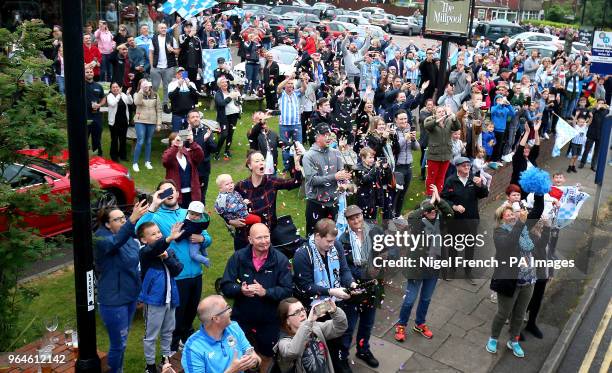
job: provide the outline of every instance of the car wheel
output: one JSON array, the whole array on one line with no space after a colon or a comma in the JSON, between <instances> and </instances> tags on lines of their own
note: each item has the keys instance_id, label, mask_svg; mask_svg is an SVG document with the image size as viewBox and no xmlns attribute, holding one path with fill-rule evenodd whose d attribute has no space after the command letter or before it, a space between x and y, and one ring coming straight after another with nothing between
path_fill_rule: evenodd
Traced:
<instances>
[{"instance_id":1,"label":"car wheel","mask_svg":"<svg viewBox=\"0 0 612 373\"><path fill-rule=\"evenodd\" d=\"M412 28L409 28L408 31L408 36L412 36L413 34Z\"/></svg>"}]
</instances>

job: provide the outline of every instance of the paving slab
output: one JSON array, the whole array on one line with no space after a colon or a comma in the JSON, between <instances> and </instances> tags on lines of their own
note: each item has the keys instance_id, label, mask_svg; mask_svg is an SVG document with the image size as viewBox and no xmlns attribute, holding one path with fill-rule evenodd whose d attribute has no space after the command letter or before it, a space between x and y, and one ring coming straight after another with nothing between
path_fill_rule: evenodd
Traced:
<instances>
[{"instance_id":1,"label":"paving slab","mask_svg":"<svg viewBox=\"0 0 612 373\"><path fill-rule=\"evenodd\" d=\"M444 332L448 332L450 336L454 336L460 338L465 338L466 332L466 331L459 327L451 323L447 323L440 329Z\"/></svg>"},{"instance_id":2,"label":"paving slab","mask_svg":"<svg viewBox=\"0 0 612 373\"><path fill-rule=\"evenodd\" d=\"M399 370L399 372L410 373L457 373L461 371L459 371L449 366L445 365L426 356L422 355L418 353L414 353L412 357L406 361L402 369Z\"/></svg>"},{"instance_id":3,"label":"paving slab","mask_svg":"<svg viewBox=\"0 0 612 373\"><path fill-rule=\"evenodd\" d=\"M450 366L463 372L476 373L483 373L488 372L490 368L495 362L494 356L486 352L482 346L478 346L467 341L461 338L450 336L431 357L433 359L442 363Z\"/></svg>"},{"instance_id":4,"label":"paving slab","mask_svg":"<svg viewBox=\"0 0 612 373\"><path fill-rule=\"evenodd\" d=\"M458 310L469 315L477 307L481 300L481 296L475 293L468 291L449 285L447 281L439 281L432 298L432 303L435 301L443 304L456 310ZM450 282L463 281L465 280L454 280Z\"/></svg>"},{"instance_id":5,"label":"paving slab","mask_svg":"<svg viewBox=\"0 0 612 373\"><path fill-rule=\"evenodd\" d=\"M458 327L466 331L468 331L484 324L487 322L485 319L475 316L471 315L467 315L459 311L457 311L449 321L449 324L453 324Z\"/></svg>"},{"instance_id":6,"label":"paving slab","mask_svg":"<svg viewBox=\"0 0 612 373\"><path fill-rule=\"evenodd\" d=\"M525 358L516 358L505 346L501 346L505 352L501 354L492 371L496 373L514 373L518 372L525 373L535 373L539 371L544 362L547 357L548 353L556 341L560 333L560 329L557 327L540 323L539 327L542 331L544 335L544 339L537 339L529 333L525 333L526 340L520 343L525 352ZM500 343L503 341L500 337Z\"/></svg>"},{"instance_id":7,"label":"paving slab","mask_svg":"<svg viewBox=\"0 0 612 373\"><path fill-rule=\"evenodd\" d=\"M464 339L469 342L473 344L478 346L482 346L482 351L484 351L484 348L489 338L491 333L490 329L492 324L489 322L483 326L469 331L465 333Z\"/></svg>"},{"instance_id":8,"label":"paving slab","mask_svg":"<svg viewBox=\"0 0 612 373\"><path fill-rule=\"evenodd\" d=\"M496 313L498 308L497 304L491 302L488 296L480 300L473 312L468 314L473 315L481 319L491 321Z\"/></svg>"},{"instance_id":9,"label":"paving slab","mask_svg":"<svg viewBox=\"0 0 612 373\"><path fill-rule=\"evenodd\" d=\"M375 337L371 337L370 342L370 347L373 354L379 360L380 366L374 370L380 372L395 372L401 369L406 361L411 358L414 352L400 346L388 342L382 339ZM364 362L356 358L352 354L351 359L355 361L355 366L360 366L371 370ZM357 371L354 368L353 371Z\"/></svg>"},{"instance_id":10,"label":"paving slab","mask_svg":"<svg viewBox=\"0 0 612 373\"><path fill-rule=\"evenodd\" d=\"M412 326L406 330L406 338L405 342L397 342L394 338L394 330L389 330L383 338L385 342L389 342L402 348L419 353L423 355L431 357L450 335L449 331L432 327L430 328L434 336L432 339L427 339L420 335L412 331Z\"/></svg>"}]
</instances>

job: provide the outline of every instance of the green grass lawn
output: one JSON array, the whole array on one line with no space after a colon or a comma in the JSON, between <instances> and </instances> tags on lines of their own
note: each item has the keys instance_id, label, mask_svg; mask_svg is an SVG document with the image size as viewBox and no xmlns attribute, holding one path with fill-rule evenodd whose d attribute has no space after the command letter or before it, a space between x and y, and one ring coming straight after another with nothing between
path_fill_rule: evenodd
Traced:
<instances>
[{"instance_id":1,"label":"green grass lawn","mask_svg":"<svg viewBox=\"0 0 612 373\"><path fill-rule=\"evenodd\" d=\"M211 223L209 229L213 242L208 251L212 264L210 268L203 270L203 296L214 294L214 280L222 275L227 260L233 252L233 242L222 219L214 213L213 204L218 191L215 181L216 176L222 173L230 173L236 182L247 177L248 173L244 163L248 142L245 134L251 125L251 113L257 109L257 103L252 102L245 105L244 112L237 126L232 147L233 157L230 161L213 161L209 189L207 194L208 210L211 216ZM17 342L15 347L28 343L42 336L45 330L39 319L44 315L58 315L60 319L59 330L63 330L65 323L75 319L74 286L73 270L67 269L26 285L41 294L24 307L20 317L19 330L24 332ZM134 173L131 169L131 162L123 162L133 175L137 188L151 192L165 176L165 171L161 164L161 155L166 146L159 141L168 133L156 133L153 143L152 156L153 170L146 170L141 156L140 173ZM144 330L142 314L137 312L129 337L125 358L125 372L143 371L144 363L142 340ZM280 191L278 195L277 215L290 214L303 236L305 223L304 213L305 209L305 200L298 190ZM420 171L416 161L413 173L416 177L411 182L404 209L413 208L421 199L416 196L424 190L424 183L418 177ZM106 332L98 316L96 332L99 350L108 350L108 340ZM103 137L104 150L107 156L110 142L108 127L105 127ZM272 128L278 129L278 118L271 118L269 123ZM205 118L214 119L215 111L205 110ZM420 160L420 152L416 151L415 158ZM208 106L202 104L201 109Z\"/></svg>"}]
</instances>

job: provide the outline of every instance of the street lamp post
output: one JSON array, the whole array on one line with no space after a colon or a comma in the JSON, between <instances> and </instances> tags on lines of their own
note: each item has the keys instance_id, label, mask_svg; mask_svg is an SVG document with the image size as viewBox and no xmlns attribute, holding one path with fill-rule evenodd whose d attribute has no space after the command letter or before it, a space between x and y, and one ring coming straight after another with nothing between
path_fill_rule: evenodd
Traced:
<instances>
[{"instance_id":1,"label":"street lamp post","mask_svg":"<svg viewBox=\"0 0 612 373\"><path fill-rule=\"evenodd\" d=\"M84 77L84 59L82 39L82 0L62 0L63 43L65 71L65 82L68 140L70 159L71 202L73 225L73 250L75 281L76 314L79 342L79 352L75 367L76 372L101 372L100 360L97 353L94 293L94 283L90 197L89 158L87 144L86 110L87 106Z\"/></svg>"}]
</instances>

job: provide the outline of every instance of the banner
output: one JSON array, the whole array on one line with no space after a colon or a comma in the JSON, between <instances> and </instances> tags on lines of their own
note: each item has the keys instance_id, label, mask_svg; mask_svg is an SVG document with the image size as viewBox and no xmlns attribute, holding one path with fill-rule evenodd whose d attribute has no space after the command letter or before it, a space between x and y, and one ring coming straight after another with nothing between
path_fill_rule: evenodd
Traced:
<instances>
[{"instance_id":1,"label":"banner","mask_svg":"<svg viewBox=\"0 0 612 373\"><path fill-rule=\"evenodd\" d=\"M578 187L562 187L559 189L563 190L563 196L561 197L559 210L557 214L556 227L562 229L571 223L576 219L583 204L591 195L581 191Z\"/></svg>"},{"instance_id":2,"label":"banner","mask_svg":"<svg viewBox=\"0 0 612 373\"><path fill-rule=\"evenodd\" d=\"M574 137L579 133L569 124L563 119L559 116L556 128L556 134L555 143L552 150L552 157L556 157L560 155L560 150Z\"/></svg>"},{"instance_id":3,"label":"banner","mask_svg":"<svg viewBox=\"0 0 612 373\"><path fill-rule=\"evenodd\" d=\"M593 73L603 75L608 75L612 74L612 32L598 31L594 31L593 42L591 53L591 65L590 72Z\"/></svg>"},{"instance_id":4,"label":"banner","mask_svg":"<svg viewBox=\"0 0 612 373\"><path fill-rule=\"evenodd\" d=\"M222 48L218 49L202 49L203 72L202 77L203 83L209 83L214 81L214 71L218 66L217 62L218 58L223 57L227 64L231 66L231 54L229 48Z\"/></svg>"},{"instance_id":5,"label":"banner","mask_svg":"<svg viewBox=\"0 0 612 373\"><path fill-rule=\"evenodd\" d=\"M426 5L425 26L425 33L429 33L444 34L463 37L467 37L469 33L470 15L472 0L429 0Z\"/></svg>"}]
</instances>

